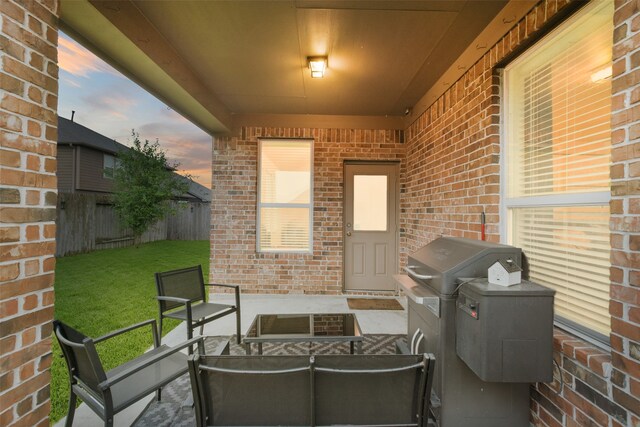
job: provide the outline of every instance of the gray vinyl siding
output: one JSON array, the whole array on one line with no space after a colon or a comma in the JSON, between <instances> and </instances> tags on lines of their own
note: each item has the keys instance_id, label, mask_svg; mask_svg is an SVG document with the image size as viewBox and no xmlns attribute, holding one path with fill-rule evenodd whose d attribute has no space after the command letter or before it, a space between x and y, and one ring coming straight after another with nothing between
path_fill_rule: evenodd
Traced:
<instances>
[{"instance_id":1,"label":"gray vinyl siding","mask_svg":"<svg viewBox=\"0 0 640 427\"><path fill-rule=\"evenodd\" d=\"M62 145L58 145L57 150L57 170L56 174L58 183L58 188L59 192L71 192L75 191L74 184L74 177L75 173L74 168L74 153L75 149L73 147Z\"/></svg>"},{"instance_id":2,"label":"gray vinyl siding","mask_svg":"<svg viewBox=\"0 0 640 427\"><path fill-rule=\"evenodd\" d=\"M78 190L84 191L107 192L111 192L113 188L113 180L104 178L103 175L103 163L105 153L85 147L78 147L79 153L78 171L79 175Z\"/></svg>"}]
</instances>

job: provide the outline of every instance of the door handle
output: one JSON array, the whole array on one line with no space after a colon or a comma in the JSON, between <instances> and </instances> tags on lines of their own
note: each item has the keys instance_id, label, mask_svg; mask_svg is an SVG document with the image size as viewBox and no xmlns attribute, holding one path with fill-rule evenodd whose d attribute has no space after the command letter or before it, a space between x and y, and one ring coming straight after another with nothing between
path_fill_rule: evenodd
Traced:
<instances>
[{"instance_id":1,"label":"door handle","mask_svg":"<svg viewBox=\"0 0 640 427\"><path fill-rule=\"evenodd\" d=\"M351 231L350 231L346 232L347 237L348 236L351 236L352 232L351 234Z\"/></svg>"}]
</instances>

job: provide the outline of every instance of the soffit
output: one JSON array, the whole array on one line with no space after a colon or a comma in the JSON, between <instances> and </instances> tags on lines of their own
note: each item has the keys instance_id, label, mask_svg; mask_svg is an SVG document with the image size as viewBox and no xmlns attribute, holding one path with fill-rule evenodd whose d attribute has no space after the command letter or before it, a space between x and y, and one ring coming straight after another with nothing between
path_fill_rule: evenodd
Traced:
<instances>
[{"instance_id":1,"label":"soffit","mask_svg":"<svg viewBox=\"0 0 640 427\"><path fill-rule=\"evenodd\" d=\"M420 100L479 34L505 6L507 0L468 1L464 0L360 1L295 0L253 1L138 1L78 1L62 0L62 21L78 41L101 40L89 43L92 50L147 88L181 113L186 113L171 100L172 96L160 79L150 80L131 58L123 61L118 44L143 56L141 63L152 62L176 84L190 102L196 102L221 123L196 123L211 133L229 130L235 118L269 116L340 116L384 118L400 118ZM306 56L329 55L329 69L324 79L311 79L306 66ZM109 32L120 35L107 37L96 34L91 21L110 22ZM88 15L84 23L77 12L79 2L98 11L98 18Z\"/></svg>"},{"instance_id":2,"label":"soffit","mask_svg":"<svg viewBox=\"0 0 640 427\"><path fill-rule=\"evenodd\" d=\"M381 116L388 115L402 116L406 108L413 105L504 5L505 1L267 1L159 2L135 1L135 5L210 89L232 114L317 114ZM329 69L324 79L311 79L306 68L306 56L328 55Z\"/></svg>"}]
</instances>

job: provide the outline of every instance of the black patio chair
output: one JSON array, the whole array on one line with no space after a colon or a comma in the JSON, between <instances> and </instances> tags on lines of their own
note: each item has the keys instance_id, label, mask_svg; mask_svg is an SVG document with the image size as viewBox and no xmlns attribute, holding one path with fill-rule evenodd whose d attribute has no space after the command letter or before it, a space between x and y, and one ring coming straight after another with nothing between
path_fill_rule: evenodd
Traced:
<instances>
[{"instance_id":1,"label":"black patio chair","mask_svg":"<svg viewBox=\"0 0 640 427\"><path fill-rule=\"evenodd\" d=\"M164 272L155 273L159 307L160 337L162 333L163 318L167 317L181 320L186 322L188 340L193 337L193 329L199 326L202 335L205 324L230 314L236 313L237 344L241 344L241 327L240 290L238 285L204 284L201 265L192 267ZM207 302L205 298L205 286L214 286L234 289L235 295L235 305L231 305Z\"/></svg>"},{"instance_id":2,"label":"black patio chair","mask_svg":"<svg viewBox=\"0 0 640 427\"><path fill-rule=\"evenodd\" d=\"M196 423L198 427L219 425L266 426L331 426L336 425L393 426L429 427L430 400L435 360L433 354L411 355L348 355L278 356L218 356L198 354L189 358L190 377L195 406Z\"/></svg>"},{"instance_id":3,"label":"black patio chair","mask_svg":"<svg viewBox=\"0 0 640 427\"><path fill-rule=\"evenodd\" d=\"M70 382L70 394L68 412L65 426L70 427L74 420L77 396L104 421L105 426L112 426L116 414L146 396L155 391L159 401L161 397L161 388L186 372L188 368L187 355L179 351L185 348L189 348L197 342L199 347L199 352L203 352L202 337L195 338L172 347L160 344L155 320L151 319L129 327L123 328L94 339L88 337L57 319L53 322L55 334L62 350L67 365ZM154 344L154 348L148 352L109 371L105 371L96 350L95 344L147 325L151 326Z\"/></svg>"}]
</instances>

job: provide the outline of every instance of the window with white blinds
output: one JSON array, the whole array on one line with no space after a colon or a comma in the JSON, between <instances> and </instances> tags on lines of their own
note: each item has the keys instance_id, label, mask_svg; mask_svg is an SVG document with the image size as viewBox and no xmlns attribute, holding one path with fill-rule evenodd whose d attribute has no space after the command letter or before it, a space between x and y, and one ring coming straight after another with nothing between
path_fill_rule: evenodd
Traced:
<instances>
[{"instance_id":1,"label":"window with white blinds","mask_svg":"<svg viewBox=\"0 0 640 427\"><path fill-rule=\"evenodd\" d=\"M257 249L261 252L311 252L312 244L312 158L313 148L311 140L287 140L265 139L259 141L258 205Z\"/></svg>"},{"instance_id":2,"label":"window with white blinds","mask_svg":"<svg viewBox=\"0 0 640 427\"><path fill-rule=\"evenodd\" d=\"M505 68L505 124L503 179L504 188L503 209L506 220L506 242L522 248L529 264L530 279L557 290L555 311L559 321L588 331L592 337L605 341L610 331L609 300L610 243L609 238L611 79L611 67L613 2L593 2Z\"/></svg>"}]
</instances>

